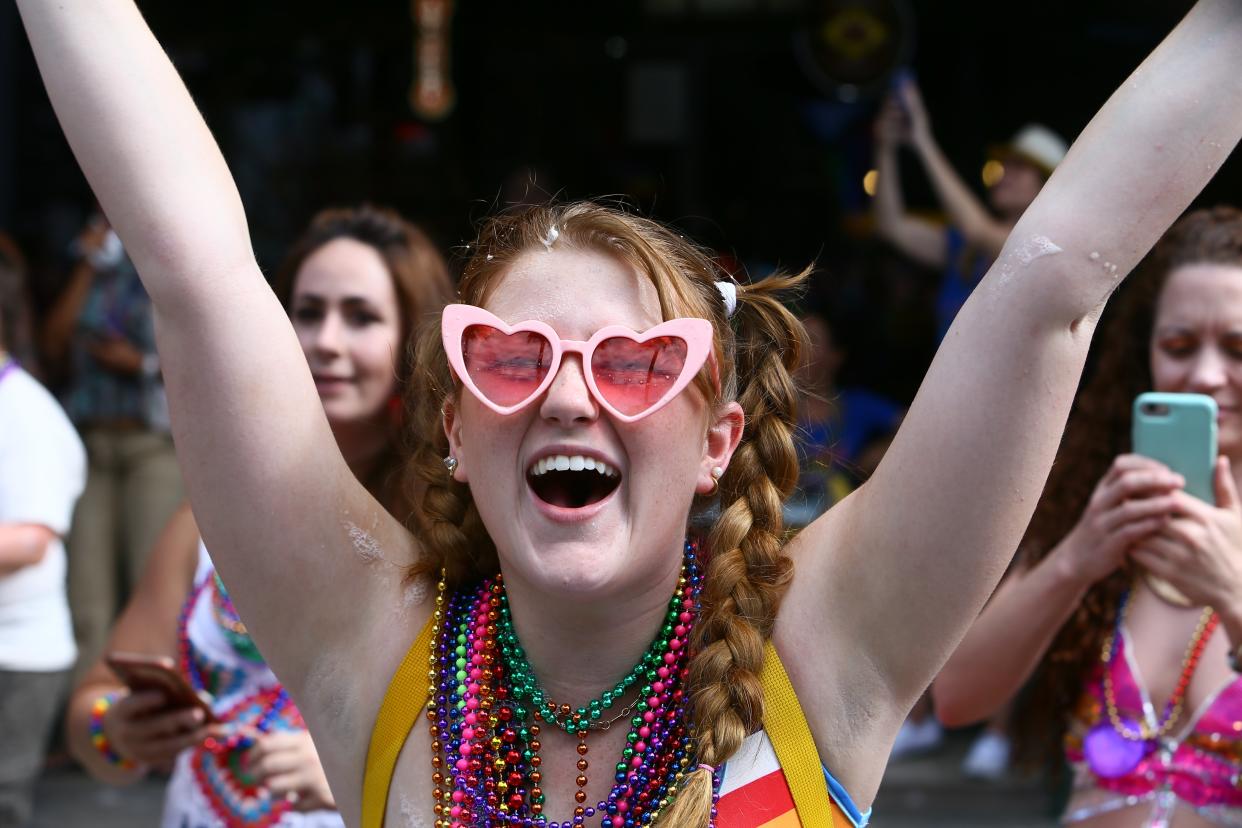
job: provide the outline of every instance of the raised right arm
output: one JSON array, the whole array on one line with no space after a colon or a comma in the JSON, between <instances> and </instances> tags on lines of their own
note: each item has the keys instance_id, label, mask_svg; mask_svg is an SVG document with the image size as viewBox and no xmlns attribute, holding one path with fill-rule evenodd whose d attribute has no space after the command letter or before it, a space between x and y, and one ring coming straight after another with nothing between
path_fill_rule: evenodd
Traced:
<instances>
[{"instance_id":1,"label":"raised right arm","mask_svg":"<svg viewBox=\"0 0 1242 828\"><path fill-rule=\"evenodd\" d=\"M991 260L999 256L1011 229L992 216L954 168L935 138L927 111L917 85L907 78L897 92L909 112L911 145L919 156L940 202L948 213L951 221L961 232L968 244L979 247Z\"/></svg>"},{"instance_id":2,"label":"raised right arm","mask_svg":"<svg viewBox=\"0 0 1242 828\"><path fill-rule=\"evenodd\" d=\"M301 351L286 316L256 265L239 196L213 138L178 76L131 0L19 0L18 6L54 106L74 152L109 219L123 239L154 303L161 359L181 466L201 531L236 602L273 668L302 704L317 707L305 691L308 673L349 652L361 676L376 673L382 686L407 634L396 625L379 623L390 614L401 587L398 567L375 565L375 556L351 555L351 537L363 532L389 563L409 560L412 541L352 476L336 446ZM354 707L364 719L374 708L367 683ZM351 646L369 635L367 648Z\"/></svg>"},{"instance_id":3,"label":"raised right arm","mask_svg":"<svg viewBox=\"0 0 1242 828\"><path fill-rule=\"evenodd\" d=\"M929 221L911 215L906 208L901 186L898 148L908 127L902 113L891 96L884 104L876 123L876 141L877 187L874 201L876 229L882 237L918 263L939 270L946 265L946 240L942 228Z\"/></svg>"}]
</instances>

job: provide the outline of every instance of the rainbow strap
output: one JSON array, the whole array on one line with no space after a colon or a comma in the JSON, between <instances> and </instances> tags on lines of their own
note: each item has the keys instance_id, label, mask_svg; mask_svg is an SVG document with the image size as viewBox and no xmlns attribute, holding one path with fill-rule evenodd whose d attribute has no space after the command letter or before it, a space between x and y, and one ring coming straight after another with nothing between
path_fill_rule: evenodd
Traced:
<instances>
[{"instance_id":1,"label":"rainbow strap","mask_svg":"<svg viewBox=\"0 0 1242 828\"><path fill-rule=\"evenodd\" d=\"M817 749L803 712L775 648L770 641L766 644L764 665L760 676L764 691L765 705L764 730L768 733L794 801L798 823L802 826L834 826L834 812ZM364 775L361 828L383 828L388 795L396 762L412 728L428 702L430 689L427 673L428 656L432 645L432 623L429 619L394 674L378 713L369 746Z\"/></svg>"},{"instance_id":2,"label":"rainbow strap","mask_svg":"<svg viewBox=\"0 0 1242 828\"><path fill-rule=\"evenodd\" d=\"M97 697L93 703L91 709L89 723L89 734L91 743L109 764L122 769L134 771L141 769L137 763L118 754L109 740L103 729L103 718L108 710L122 694L118 691L112 691Z\"/></svg>"}]
</instances>

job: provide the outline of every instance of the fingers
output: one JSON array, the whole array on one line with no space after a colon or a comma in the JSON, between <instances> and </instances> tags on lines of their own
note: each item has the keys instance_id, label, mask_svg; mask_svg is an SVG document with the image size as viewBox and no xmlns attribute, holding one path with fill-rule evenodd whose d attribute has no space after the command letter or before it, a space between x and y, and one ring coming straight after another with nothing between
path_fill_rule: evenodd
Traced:
<instances>
[{"instance_id":1,"label":"fingers","mask_svg":"<svg viewBox=\"0 0 1242 828\"><path fill-rule=\"evenodd\" d=\"M274 798L284 797L295 803L301 790L308 782L300 772L293 771L280 773L264 778L263 782Z\"/></svg>"},{"instance_id":2,"label":"fingers","mask_svg":"<svg viewBox=\"0 0 1242 828\"><path fill-rule=\"evenodd\" d=\"M295 771L310 767L318 768L318 757L314 750L308 733L304 731L298 732L280 732L258 736L255 744L247 754L248 769L262 779Z\"/></svg>"},{"instance_id":3,"label":"fingers","mask_svg":"<svg viewBox=\"0 0 1242 828\"><path fill-rule=\"evenodd\" d=\"M1197 572L1199 568L1194 565L1193 546L1188 546L1185 540L1188 522L1183 520L1175 520L1170 522L1158 532L1140 541L1131 551L1130 557L1153 573L1169 581L1180 588L1186 583L1187 577Z\"/></svg>"},{"instance_id":4,"label":"fingers","mask_svg":"<svg viewBox=\"0 0 1242 828\"><path fill-rule=\"evenodd\" d=\"M1182 518L1206 525L1213 521L1216 507L1201 500L1199 498L1180 490L1172 493L1175 514Z\"/></svg>"},{"instance_id":5,"label":"fingers","mask_svg":"<svg viewBox=\"0 0 1242 828\"><path fill-rule=\"evenodd\" d=\"M1141 455L1129 453L1118 455L1114 460L1105 476L1106 479L1115 477L1125 472L1136 470L1170 471L1166 465L1150 458Z\"/></svg>"},{"instance_id":6,"label":"fingers","mask_svg":"<svg viewBox=\"0 0 1242 828\"><path fill-rule=\"evenodd\" d=\"M265 783L273 798L283 798L292 804L296 811L308 811L326 809L335 809L336 805L326 782L322 777L314 778L302 773L281 774L269 779Z\"/></svg>"},{"instance_id":7,"label":"fingers","mask_svg":"<svg viewBox=\"0 0 1242 828\"><path fill-rule=\"evenodd\" d=\"M1238 511L1240 500L1235 481L1232 472L1230 460L1223 456L1218 458L1214 476L1214 487L1216 498L1216 504L1218 508Z\"/></svg>"},{"instance_id":8,"label":"fingers","mask_svg":"<svg viewBox=\"0 0 1242 828\"><path fill-rule=\"evenodd\" d=\"M253 774L271 786L273 777L292 773L300 770L307 762L307 758L298 751L292 750L283 750L263 752L252 749L247 756L247 769Z\"/></svg>"},{"instance_id":9,"label":"fingers","mask_svg":"<svg viewBox=\"0 0 1242 828\"><path fill-rule=\"evenodd\" d=\"M1133 549L1130 554L1132 560L1153 574L1171 581L1170 574L1177 572L1177 567L1173 566L1159 553L1145 545Z\"/></svg>"},{"instance_id":10,"label":"fingers","mask_svg":"<svg viewBox=\"0 0 1242 828\"><path fill-rule=\"evenodd\" d=\"M1167 526L1162 529L1159 539L1171 549L1175 548L1180 551L1203 549L1206 545L1206 528L1202 523L1184 518L1178 518L1168 522Z\"/></svg>"},{"instance_id":11,"label":"fingers","mask_svg":"<svg viewBox=\"0 0 1242 828\"><path fill-rule=\"evenodd\" d=\"M1124 500L1101 516L1098 525L1104 531L1110 534L1121 532L1137 522L1147 525L1153 519L1160 519L1156 521L1157 527L1178 511L1178 502L1172 493L1141 498Z\"/></svg>"},{"instance_id":12,"label":"fingers","mask_svg":"<svg viewBox=\"0 0 1242 828\"><path fill-rule=\"evenodd\" d=\"M1126 500L1171 492L1181 488L1185 482L1182 476L1172 472L1161 464L1135 455L1121 455L1097 486L1092 498L1092 504L1097 511L1104 511L1114 508Z\"/></svg>"},{"instance_id":13,"label":"fingers","mask_svg":"<svg viewBox=\"0 0 1242 828\"><path fill-rule=\"evenodd\" d=\"M144 691L136 693L130 693L118 699L111 707L114 714L126 719L136 718L143 714L152 712L161 709L167 705L167 699L163 694L157 691Z\"/></svg>"},{"instance_id":14,"label":"fingers","mask_svg":"<svg viewBox=\"0 0 1242 828\"><path fill-rule=\"evenodd\" d=\"M125 723L127 741L153 741L168 737L177 736L187 732L201 729L204 723L204 716L202 711L196 708L188 708L131 719Z\"/></svg>"},{"instance_id":15,"label":"fingers","mask_svg":"<svg viewBox=\"0 0 1242 828\"><path fill-rule=\"evenodd\" d=\"M1168 525L1169 519L1165 513L1125 523L1110 533L1109 540L1117 545L1109 548L1119 551L1123 550L1138 542L1144 542Z\"/></svg>"},{"instance_id":16,"label":"fingers","mask_svg":"<svg viewBox=\"0 0 1242 828\"><path fill-rule=\"evenodd\" d=\"M166 737L159 737L127 745L126 755L141 764L156 765L172 760L183 750L199 745L210 735L206 727Z\"/></svg>"}]
</instances>

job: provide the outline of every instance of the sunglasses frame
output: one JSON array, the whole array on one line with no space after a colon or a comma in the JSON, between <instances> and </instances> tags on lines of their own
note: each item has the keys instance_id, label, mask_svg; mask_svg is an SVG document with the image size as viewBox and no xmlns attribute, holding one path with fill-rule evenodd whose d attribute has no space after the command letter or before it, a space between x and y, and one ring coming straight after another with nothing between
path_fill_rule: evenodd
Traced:
<instances>
[{"instance_id":1,"label":"sunglasses frame","mask_svg":"<svg viewBox=\"0 0 1242 828\"><path fill-rule=\"evenodd\" d=\"M640 333L619 324L597 330L588 341L561 339L551 326L536 320L527 320L510 325L484 309L468 304L449 304L442 311L442 341L450 366L457 377L479 401L498 414L510 415L526 407L549 388L559 372L564 353L580 354L586 384L594 400L612 416L624 422L631 423L651 415L666 405L690 384L708 359L715 363L712 347L714 335L711 321L699 318L675 318ZM652 406L634 415L624 414L609 402L596 385L590 358L600 343L613 338L625 338L640 344L664 336L677 337L686 343L687 351L681 374L667 392ZM466 369L462 339L466 329L476 324L491 327L506 335L530 331L544 337L552 349L552 359L545 376L533 392L517 404L502 406L488 398L476 385Z\"/></svg>"}]
</instances>

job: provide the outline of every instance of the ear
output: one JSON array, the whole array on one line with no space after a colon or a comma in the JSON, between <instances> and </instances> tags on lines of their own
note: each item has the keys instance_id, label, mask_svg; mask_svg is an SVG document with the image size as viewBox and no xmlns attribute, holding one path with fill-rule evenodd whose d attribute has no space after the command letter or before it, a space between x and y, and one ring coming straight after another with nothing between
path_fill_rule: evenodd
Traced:
<instances>
[{"instance_id":1,"label":"ear","mask_svg":"<svg viewBox=\"0 0 1242 828\"><path fill-rule=\"evenodd\" d=\"M452 397L446 399L441 409L442 417L442 423L449 447L449 455L457 460L458 464L452 475L454 480L461 483L468 483L465 453L463 448L461 419L457 415L456 404Z\"/></svg>"},{"instance_id":2,"label":"ear","mask_svg":"<svg viewBox=\"0 0 1242 828\"><path fill-rule=\"evenodd\" d=\"M712 474L714 468L727 469L732 456L739 444L743 435L745 420L743 409L736 401L732 401L721 408L709 425L705 439L703 456L695 492L703 495L713 493L718 479Z\"/></svg>"}]
</instances>

